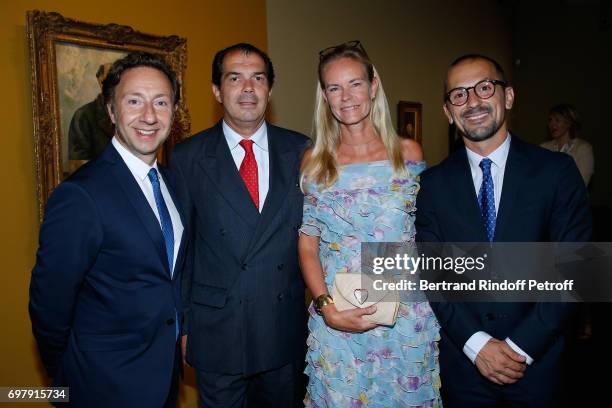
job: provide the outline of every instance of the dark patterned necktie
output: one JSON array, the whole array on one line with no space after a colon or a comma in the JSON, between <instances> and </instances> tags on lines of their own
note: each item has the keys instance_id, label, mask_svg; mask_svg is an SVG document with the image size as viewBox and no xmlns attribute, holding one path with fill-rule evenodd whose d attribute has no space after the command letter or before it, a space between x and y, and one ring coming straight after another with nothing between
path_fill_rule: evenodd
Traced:
<instances>
[{"instance_id":1,"label":"dark patterned necktie","mask_svg":"<svg viewBox=\"0 0 612 408\"><path fill-rule=\"evenodd\" d=\"M495 236L496 216L493 180L491 174L491 167L492 161L487 158L483 158L479 165L482 170L483 178L480 190L478 196L478 201L488 240L492 242Z\"/></svg>"},{"instance_id":2,"label":"dark patterned necktie","mask_svg":"<svg viewBox=\"0 0 612 408\"><path fill-rule=\"evenodd\" d=\"M170 274L172 275L174 250L174 236L171 218L167 207L162 195L157 170L153 168L148 172L148 177L151 183L157 208L161 223L162 231L165 243L167 259L168 261Z\"/></svg>"},{"instance_id":3,"label":"dark patterned necktie","mask_svg":"<svg viewBox=\"0 0 612 408\"><path fill-rule=\"evenodd\" d=\"M172 278L173 273L174 241L174 233L171 218L167 207L162 195L157 170L153 168L148 172L148 177L152 185L155 200L162 227L162 233L164 238L167 258L168 260L170 275ZM175 309L175 339L178 339L180 333L178 315L177 311Z\"/></svg>"}]
</instances>

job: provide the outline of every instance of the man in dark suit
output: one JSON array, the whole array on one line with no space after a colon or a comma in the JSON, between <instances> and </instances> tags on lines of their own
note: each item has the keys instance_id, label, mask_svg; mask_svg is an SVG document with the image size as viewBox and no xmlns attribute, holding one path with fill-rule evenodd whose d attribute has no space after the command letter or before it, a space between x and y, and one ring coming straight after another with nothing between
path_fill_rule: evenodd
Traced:
<instances>
[{"instance_id":1,"label":"man in dark suit","mask_svg":"<svg viewBox=\"0 0 612 408\"><path fill-rule=\"evenodd\" d=\"M452 63L447 73L444 111L450 123L457 125L466 146L423 174L417 202L417 240L424 242L526 242L585 241L590 238L591 224L585 189L577 169L569 156L550 152L523 142L508 132L506 117L514 102L514 90L506 81L502 67L489 57L468 54ZM443 398L446 407L481 407L510 406L549 407L558 406L560 357L563 346L563 332L572 307L562 303L448 303L431 304L442 327L440 357Z\"/></svg>"},{"instance_id":2,"label":"man in dark suit","mask_svg":"<svg viewBox=\"0 0 612 408\"><path fill-rule=\"evenodd\" d=\"M304 135L271 125L263 119L274 80L273 66L267 55L252 45L240 43L219 51L213 59L212 91L224 110L224 118L213 127L195 135L175 148L171 163L183 180L178 194L186 204L187 219L192 233L193 243L189 250L183 289L186 312L183 338L186 345L186 361L196 369L200 406L229 408L246 406L287 407L299 406L304 395L301 380L305 349L304 286L298 264L297 251L298 230L302 219L303 196L300 190L298 177L300 158L308 139Z\"/></svg>"},{"instance_id":3,"label":"man in dark suit","mask_svg":"<svg viewBox=\"0 0 612 408\"><path fill-rule=\"evenodd\" d=\"M69 387L71 407L170 407L176 405L178 375L180 371L179 324L181 318L180 277L186 241L180 207L174 196L172 174L157 165L156 153L168 136L180 95L176 75L160 57L144 53L133 53L114 63L105 81L103 90L110 116L115 126L115 135L103 153L57 187L49 200L40 233L40 244L30 286L30 315L43 362L55 385Z\"/></svg>"}]
</instances>

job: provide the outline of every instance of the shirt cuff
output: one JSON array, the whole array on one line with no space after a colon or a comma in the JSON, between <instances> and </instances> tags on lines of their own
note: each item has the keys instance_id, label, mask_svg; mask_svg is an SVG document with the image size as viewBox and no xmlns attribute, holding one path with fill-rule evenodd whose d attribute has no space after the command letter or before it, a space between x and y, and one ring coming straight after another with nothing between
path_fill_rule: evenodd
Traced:
<instances>
[{"instance_id":1,"label":"shirt cuff","mask_svg":"<svg viewBox=\"0 0 612 408\"><path fill-rule=\"evenodd\" d=\"M466 342L463 348L463 351L473 364L475 360L479 352L484 346L484 345L493 337L484 331L480 331L473 334Z\"/></svg>"},{"instance_id":2,"label":"shirt cuff","mask_svg":"<svg viewBox=\"0 0 612 408\"><path fill-rule=\"evenodd\" d=\"M505 341L516 353L520 354L525 357L526 357L526 361L527 365L531 365L532 364L534 360L525 352L509 338L506 338Z\"/></svg>"}]
</instances>

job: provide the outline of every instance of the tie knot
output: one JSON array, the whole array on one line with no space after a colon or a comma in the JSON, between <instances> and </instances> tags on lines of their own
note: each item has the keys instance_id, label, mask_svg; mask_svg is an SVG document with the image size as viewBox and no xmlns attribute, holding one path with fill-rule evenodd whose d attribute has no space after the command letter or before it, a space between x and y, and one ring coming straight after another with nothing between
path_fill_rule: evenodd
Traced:
<instances>
[{"instance_id":1,"label":"tie knot","mask_svg":"<svg viewBox=\"0 0 612 408\"><path fill-rule=\"evenodd\" d=\"M489 172L491 167L492 161L488 158L483 158L479 164L479 165L483 172Z\"/></svg>"},{"instance_id":2,"label":"tie knot","mask_svg":"<svg viewBox=\"0 0 612 408\"><path fill-rule=\"evenodd\" d=\"M157 183L159 182L158 177L158 173L156 169L155 168L151 168L147 175L148 175L148 177L152 184L153 183Z\"/></svg>"},{"instance_id":3,"label":"tie knot","mask_svg":"<svg viewBox=\"0 0 612 408\"><path fill-rule=\"evenodd\" d=\"M253 148L252 146L254 142L252 140L248 139L244 139L239 142L239 143L247 153L251 153L253 152Z\"/></svg>"}]
</instances>

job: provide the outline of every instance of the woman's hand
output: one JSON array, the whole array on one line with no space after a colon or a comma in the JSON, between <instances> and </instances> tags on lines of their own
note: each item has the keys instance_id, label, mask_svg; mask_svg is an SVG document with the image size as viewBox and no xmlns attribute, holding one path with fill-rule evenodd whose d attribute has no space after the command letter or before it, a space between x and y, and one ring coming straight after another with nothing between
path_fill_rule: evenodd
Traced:
<instances>
[{"instance_id":1,"label":"woman's hand","mask_svg":"<svg viewBox=\"0 0 612 408\"><path fill-rule=\"evenodd\" d=\"M298 241L298 251L302 273L307 286L315 299L319 296L327 293L328 289L323 278L324 274L319 257L319 236L310 236L301 232ZM376 312L376 306L372 306L363 309L359 308L339 312L333 303L321 307L321 311L327 325L337 330L348 332L363 332L371 329L377 326L377 324L363 319L363 315L370 315Z\"/></svg>"},{"instance_id":2,"label":"woman's hand","mask_svg":"<svg viewBox=\"0 0 612 408\"><path fill-rule=\"evenodd\" d=\"M332 328L340 331L357 333L366 331L374 328L378 325L363 318L364 315L370 315L376 313L376 307L375 305L364 308L359 308L342 311L337 310L334 304L330 304L322 307L321 311L326 324Z\"/></svg>"}]
</instances>

